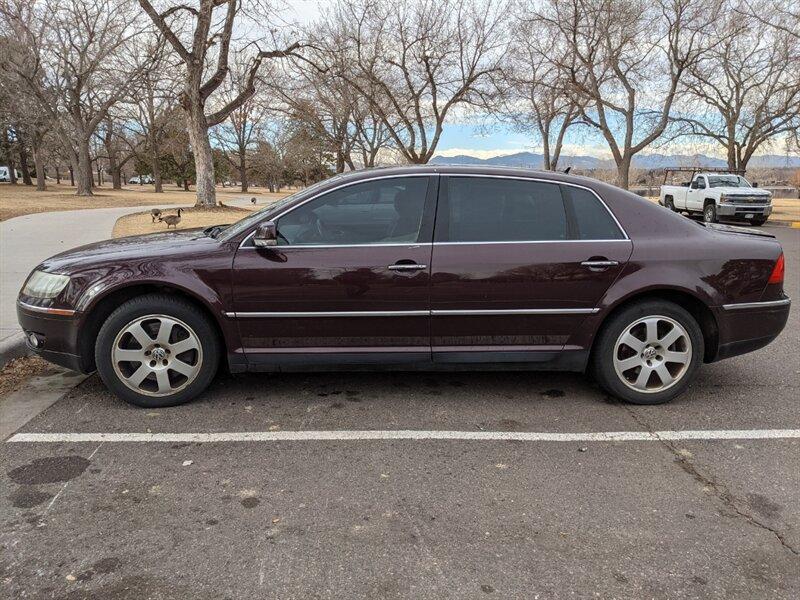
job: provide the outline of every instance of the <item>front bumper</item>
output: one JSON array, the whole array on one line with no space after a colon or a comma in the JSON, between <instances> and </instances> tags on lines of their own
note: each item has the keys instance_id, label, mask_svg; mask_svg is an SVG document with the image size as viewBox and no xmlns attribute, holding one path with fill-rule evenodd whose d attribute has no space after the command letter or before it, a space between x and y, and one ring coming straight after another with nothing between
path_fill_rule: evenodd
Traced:
<instances>
[{"instance_id":1,"label":"front bumper","mask_svg":"<svg viewBox=\"0 0 800 600\"><path fill-rule=\"evenodd\" d=\"M717 205L717 216L740 218L747 218L746 215L752 215L754 217L768 217L772 211L772 204L735 204L721 203Z\"/></svg>"},{"instance_id":2,"label":"front bumper","mask_svg":"<svg viewBox=\"0 0 800 600\"><path fill-rule=\"evenodd\" d=\"M784 328L787 322L791 303L790 299L786 297L779 300L738 304L727 304L715 310L719 331L719 342L717 352L711 362L743 354L762 348L772 342Z\"/></svg>"},{"instance_id":3,"label":"front bumper","mask_svg":"<svg viewBox=\"0 0 800 600\"><path fill-rule=\"evenodd\" d=\"M79 349L79 324L81 313L61 310L50 311L44 308L28 305L18 300L17 305L17 314L19 323L26 337L26 343L29 349L46 360L69 369L86 373L92 369L82 358ZM34 345L30 339L33 334L38 343Z\"/></svg>"}]
</instances>

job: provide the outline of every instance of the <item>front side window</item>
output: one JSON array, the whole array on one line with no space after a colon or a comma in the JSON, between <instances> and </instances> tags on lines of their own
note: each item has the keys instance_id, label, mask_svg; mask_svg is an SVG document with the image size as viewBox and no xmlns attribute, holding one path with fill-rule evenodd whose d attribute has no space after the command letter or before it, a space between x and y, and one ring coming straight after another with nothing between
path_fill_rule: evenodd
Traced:
<instances>
[{"instance_id":1,"label":"front side window","mask_svg":"<svg viewBox=\"0 0 800 600\"><path fill-rule=\"evenodd\" d=\"M310 245L334 245L412 243L418 242L423 229L428 183L428 177L402 177L369 181L334 190L291 211L277 221L278 244L295 246Z\"/></svg>"},{"instance_id":2,"label":"front side window","mask_svg":"<svg viewBox=\"0 0 800 600\"><path fill-rule=\"evenodd\" d=\"M551 241L567 239L567 222L563 200L558 186L554 184L512 179L472 177L448 177L447 201L442 211L444 219L443 228L446 233L445 241L458 242Z\"/></svg>"}]
</instances>

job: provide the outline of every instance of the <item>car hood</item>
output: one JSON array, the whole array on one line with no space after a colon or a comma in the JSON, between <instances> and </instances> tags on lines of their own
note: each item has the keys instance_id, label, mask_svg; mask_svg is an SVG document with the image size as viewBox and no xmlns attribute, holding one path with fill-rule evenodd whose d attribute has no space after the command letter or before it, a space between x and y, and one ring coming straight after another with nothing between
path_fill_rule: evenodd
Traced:
<instances>
[{"instance_id":1,"label":"car hood","mask_svg":"<svg viewBox=\"0 0 800 600\"><path fill-rule=\"evenodd\" d=\"M67 274L109 262L122 262L129 259L151 258L155 260L180 254L192 254L217 245L217 240L206 236L201 229L185 230L125 237L106 240L78 247L56 255L45 260L38 268L46 271Z\"/></svg>"},{"instance_id":2,"label":"car hood","mask_svg":"<svg viewBox=\"0 0 800 600\"><path fill-rule=\"evenodd\" d=\"M757 188L726 187L713 187L714 191L728 195L741 196L770 196L771 194L769 191Z\"/></svg>"}]
</instances>

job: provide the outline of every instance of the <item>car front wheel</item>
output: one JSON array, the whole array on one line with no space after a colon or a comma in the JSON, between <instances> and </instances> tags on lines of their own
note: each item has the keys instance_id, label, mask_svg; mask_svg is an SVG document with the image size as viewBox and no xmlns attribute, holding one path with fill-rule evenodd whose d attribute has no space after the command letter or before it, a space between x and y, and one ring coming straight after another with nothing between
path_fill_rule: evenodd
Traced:
<instances>
[{"instance_id":1,"label":"car front wheel","mask_svg":"<svg viewBox=\"0 0 800 600\"><path fill-rule=\"evenodd\" d=\"M703 215L705 223L714 223L718 222L717 212L714 204L708 204L704 209Z\"/></svg>"},{"instance_id":2,"label":"car front wheel","mask_svg":"<svg viewBox=\"0 0 800 600\"><path fill-rule=\"evenodd\" d=\"M702 360L704 349L703 333L693 316L680 306L667 301L646 301L629 306L613 316L600 333L593 356L593 368L596 379L607 392L627 402L638 404L660 404L671 400L685 391L693 378Z\"/></svg>"},{"instance_id":3,"label":"car front wheel","mask_svg":"<svg viewBox=\"0 0 800 600\"><path fill-rule=\"evenodd\" d=\"M95 359L100 376L109 389L125 401L141 407L154 408L173 406L190 401L208 386L216 373L220 351L216 332L209 320L197 307L181 299L167 295L153 294L135 298L124 303L111 314L100 329L95 348Z\"/></svg>"}]
</instances>

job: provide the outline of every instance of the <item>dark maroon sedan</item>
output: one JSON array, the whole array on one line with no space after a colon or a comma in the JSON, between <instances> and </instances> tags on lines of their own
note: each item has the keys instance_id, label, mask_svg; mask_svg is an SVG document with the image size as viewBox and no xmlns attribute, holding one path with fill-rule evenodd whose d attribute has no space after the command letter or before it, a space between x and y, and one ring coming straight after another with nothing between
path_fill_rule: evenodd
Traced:
<instances>
[{"instance_id":1,"label":"dark maroon sedan","mask_svg":"<svg viewBox=\"0 0 800 600\"><path fill-rule=\"evenodd\" d=\"M629 402L652 404L668 401L685 390L701 364L762 348L779 334L787 320L791 300L783 292L784 261L781 246L772 236L756 231L693 222L632 194L591 179L546 172L488 168L408 167L362 171L338 176L308 188L230 226L125 238L81 247L46 260L31 274L18 298L18 316L32 349L51 361L86 373L97 369L106 385L124 400L147 408L174 405L191 400L208 386L222 361L233 372L364 366L414 369L506 367L590 372L608 392Z\"/></svg>"}]
</instances>

